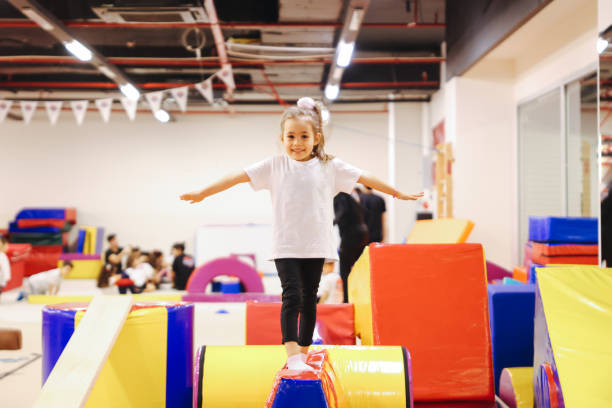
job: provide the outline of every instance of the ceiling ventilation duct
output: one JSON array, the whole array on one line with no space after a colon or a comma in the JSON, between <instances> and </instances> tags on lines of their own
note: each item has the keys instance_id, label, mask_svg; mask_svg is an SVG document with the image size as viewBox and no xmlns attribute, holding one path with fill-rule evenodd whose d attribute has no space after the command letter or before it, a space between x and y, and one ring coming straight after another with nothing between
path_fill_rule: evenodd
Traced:
<instances>
[{"instance_id":1,"label":"ceiling ventilation duct","mask_svg":"<svg viewBox=\"0 0 612 408\"><path fill-rule=\"evenodd\" d=\"M202 5L201 1L197 0L178 1L156 0L135 1L115 0L90 1L91 7L93 12L106 22L119 23L193 23L200 22L205 23L210 21Z\"/></svg>"}]
</instances>

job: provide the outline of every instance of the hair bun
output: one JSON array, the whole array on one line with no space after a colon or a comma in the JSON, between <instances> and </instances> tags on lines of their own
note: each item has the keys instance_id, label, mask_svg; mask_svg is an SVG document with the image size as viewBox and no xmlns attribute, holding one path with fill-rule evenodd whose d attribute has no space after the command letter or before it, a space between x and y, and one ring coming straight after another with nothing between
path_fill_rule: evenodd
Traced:
<instances>
[{"instance_id":1,"label":"hair bun","mask_svg":"<svg viewBox=\"0 0 612 408\"><path fill-rule=\"evenodd\" d=\"M312 98L308 97L302 97L297 101L297 105L299 108L313 110L315 107L315 102Z\"/></svg>"}]
</instances>

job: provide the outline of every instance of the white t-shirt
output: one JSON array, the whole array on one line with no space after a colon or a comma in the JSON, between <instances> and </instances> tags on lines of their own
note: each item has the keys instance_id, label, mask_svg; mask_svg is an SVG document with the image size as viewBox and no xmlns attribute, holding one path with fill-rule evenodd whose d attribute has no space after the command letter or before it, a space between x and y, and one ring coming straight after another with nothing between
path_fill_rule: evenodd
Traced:
<instances>
[{"instance_id":1,"label":"white t-shirt","mask_svg":"<svg viewBox=\"0 0 612 408\"><path fill-rule=\"evenodd\" d=\"M147 281L153 277L154 271L151 265L147 263L142 263L133 268L127 268L126 273L129 277L133 281L135 286L142 287Z\"/></svg>"},{"instance_id":2,"label":"white t-shirt","mask_svg":"<svg viewBox=\"0 0 612 408\"><path fill-rule=\"evenodd\" d=\"M244 170L250 178L250 184L255 191L262 189L270 190L273 209L273 244L272 259L287 258L324 258L338 260L333 233L333 220L334 216L333 197L340 192L350 193L363 171L336 158L325 163L317 158L302 162L294 160L286 155L278 155L254 164Z\"/></svg>"},{"instance_id":3,"label":"white t-shirt","mask_svg":"<svg viewBox=\"0 0 612 408\"><path fill-rule=\"evenodd\" d=\"M0 252L0 287L2 287L6 285L11 278L11 270L10 263L8 257L5 252Z\"/></svg>"},{"instance_id":4,"label":"white t-shirt","mask_svg":"<svg viewBox=\"0 0 612 408\"><path fill-rule=\"evenodd\" d=\"M35 274L27 278L31 293L34 294L46 294L49 289L52 285L59 287L61 283L61 276L59 268L53 269Z\"/></svg>"},{"instance_id":5,"label":"white t-shirt","mask_svg":"<svg viewBox=\"0 0 612 408\"><path fill-rule=\"evenodd\" d=\"M334 272L322 275L317 296L320 297L327 295L327 297L323 303L326 304L337 304L343 302L343 283L341 278L339 274Z\"/></svg>"}]
</instances>

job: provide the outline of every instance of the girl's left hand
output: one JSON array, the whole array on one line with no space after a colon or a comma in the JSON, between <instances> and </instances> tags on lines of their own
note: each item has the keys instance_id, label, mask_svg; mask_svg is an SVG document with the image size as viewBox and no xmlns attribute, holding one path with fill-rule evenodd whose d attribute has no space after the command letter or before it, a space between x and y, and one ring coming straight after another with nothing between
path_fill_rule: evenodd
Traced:
<instances>
[{"instance_id":1,"label":"girl's left hand","mask_svg":"<svg viewBox=\"0 0 612 408\"><path fill-rule=\"evenodd\" d=\"M416 200L424 196L424 192L416 193L417 194L408 195L401 193L398 192L397 196L396 197L401 200Z\"/></svg>"}]
</instances>

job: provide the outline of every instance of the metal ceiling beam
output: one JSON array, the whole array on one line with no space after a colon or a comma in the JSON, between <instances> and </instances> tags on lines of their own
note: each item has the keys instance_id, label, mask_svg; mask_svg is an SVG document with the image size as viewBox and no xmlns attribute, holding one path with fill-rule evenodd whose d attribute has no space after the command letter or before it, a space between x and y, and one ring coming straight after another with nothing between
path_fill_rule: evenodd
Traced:
<instances>
[{"instance_id":1,"label":"metal ceiling beam","mask_svg":"<svg viewBox=\"0 0 612 408\"><path fill-rule=\"evenodd\" d=\"M72 21L63 21L64 26L74 28L177 28L211 28L211 23L139 23L135 22L125 23L111 23L95 21L80 22ZM220 29L256 29L279 28L342 28L344 24L334 23L232 23L219 23ZM389 29L396 29L400 28L411 29L421 29L444 28L447 26L443 23L363 23L362 28ZM36 23L23 21L5 20L0 20L0 28L4 27L11 28L24 28L37 26Z\"/></svg>"},{"instance_id":2,"label":"metal ceiling beam","mask_svg":"<svg viewBox=\"0 0 612 408\"><path fill-rule=\"evenodd\" d=\"M86 62L94 66L119 86L131 84L130 80L121 70L111 63L101 54L92 47L72 34L68 28L58 19L51 13L34 0L8 0L15 8L23 13L29 18L36 17L35 24L52 36L56 38L61 43L66 44L76 40L88 49L92 55L92 59Z\"/></svg>"}]
</instances>

